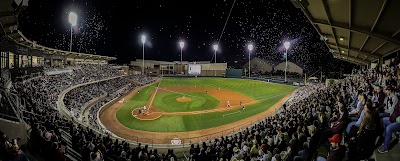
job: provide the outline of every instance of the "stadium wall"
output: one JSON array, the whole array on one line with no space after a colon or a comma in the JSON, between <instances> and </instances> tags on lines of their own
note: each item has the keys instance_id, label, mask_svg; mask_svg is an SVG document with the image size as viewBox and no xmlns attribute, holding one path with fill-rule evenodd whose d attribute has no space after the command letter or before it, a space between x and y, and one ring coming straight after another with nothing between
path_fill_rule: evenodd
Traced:
<instances>
[{"instance_id":1,"label":"stadium wall","mask_svg":"<svg viewBox=\"0 0 400 161\"><path fill-rule=\"evenodd\" d=\"M27 136L28 136L27 132L27 128L24 123L16 122L11 121L3 119L0 118L0 129L7 129L2 131L3 132L8 136L6 137L10 137L10 139L16 138L20 138L22 140L18 141L19 146L27 143Z\"/></svg>"}]
</instances>

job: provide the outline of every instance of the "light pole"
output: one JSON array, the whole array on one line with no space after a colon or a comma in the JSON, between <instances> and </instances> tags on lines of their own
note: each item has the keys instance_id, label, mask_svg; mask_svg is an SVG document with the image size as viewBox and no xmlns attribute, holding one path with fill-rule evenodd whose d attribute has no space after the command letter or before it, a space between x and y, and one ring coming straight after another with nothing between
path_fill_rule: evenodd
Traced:
<instances>
[{"instance_id":1,"label":"light pole","mask_svg":"<svg viewBox=\"0 0 400 161\"><path fill-rule=\"evenodd\" d=\"M180 60L181 64L181 68L180 66L181 70L181 75L183 70L182 67L183 69L182 64L183 64L182 59L182 50L184 46L184 42L182 41L180 41L179 44L181 51L180 49L181 53L180 56L181 54L181 62Z\"/></svg>"},{"instance_id":2,"label":"light pole","mask_svg":"<svg viewBox=\"0 0 400 161\"><path fill-rule=\"evenodd\" d=\"M69 50L71 53L72 49L72 33L73 35L72 30L75 25L76 27L77 21L77 16L74 12L70 12L69 14L69 18L68 18L70 25L71 23L70 37L71 35L70 40L70 50Z\"/></svg>"},{"instance_id":3,"label":"light pole","mask_svg":"<svg viewBox=\"0 0 400 161\"><path fill-rule=\"evenodd\" d=\"M285 82L287 82L287 60L288 54L287 56L287 51L290 46L290 42L289 41L285 41L287 42L284 42L285 52L286 59L285 72Z\"/></svg>"},{"instance_id":4,"label":"light pole","mask_svg":"<svg viewBox=\"0 0 400 161\"><path fill-rule=\"evenodd\" d=\"M251 52L253 49L253 45L251 44L248 45L249 55L249 63L248 61L249 67L249 79L251 76L251 70L250 57Z\"/></svg>"},{"instance_id":5,"label":"light pole","mask_svg":"<svg viewBox=\"0 0 400 161\"><path fill-rule=\"evenodd\" d=\"M216 53L218 49L218 44L214 44L216 45L213 45L214 52L215 64L216 65ZM216 67L215 65L214 68L214 76L216 76Z\"/></svg>"},{"instance_id":6,"label":"light pole","mask_svg":"<svg viewBox=\"0 0 400 161\"><path fill-rule=\"evenodd\" d=\"M142 35L141 39L143 46L142 54L143 52L142 61L142 73L144 76L144 58L145 60L144 53L144 48L146 40L146 36L144 35Z\"/></svg>"}]
</instances>

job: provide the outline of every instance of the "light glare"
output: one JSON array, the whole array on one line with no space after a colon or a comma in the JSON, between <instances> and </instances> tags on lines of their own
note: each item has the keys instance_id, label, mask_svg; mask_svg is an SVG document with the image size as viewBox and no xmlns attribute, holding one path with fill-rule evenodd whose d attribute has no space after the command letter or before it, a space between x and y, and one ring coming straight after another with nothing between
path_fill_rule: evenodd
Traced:
<instances>
[{"instance_id":1,"label":"light glare","mask_svg":"<svg viewBox=\"0 0 400 161\"><path fill-rule=\"evenodd\" d=\"M213 44L213 48L216 52L218 49L218 45L216 43L214 46Z\"/></svg>"},{"instance_id":2,"label":"light glare","mask_svg":"<svg viewBox=\"0 0 400 161\"><path fill-rule=\"evenodd\" d=\"M144 35L142 35L141 40L143 44L146 42L146 36Z\"/></svg>"},{"instance_id":3,"label":"light glare","mask_svg":"<svg viewBox=\"0 0 400 161\"><path fill-rule=\"evenodd\" d=\"M181 41L179 43L180 48L183 48L184 47L184 43L185 42Z\"/></svg>"},{"instance_id":4,"label":"light glare","mask_svg":"<svg viewBox=\"0 0 400 161\"><path fill-rule=\"evenodd\" d=\"M290 42L286 41L285 43L284 41L284 46L286 50L290 47Z\"/></svg>"},{"instance_id":5,"label":"light glare","mask_svg":"<svg viewBox=\"0 0 400 161\"><path fill-rule=\"evenodd\" d=\"M253 45L251 44L248 45L248 50L251 51L253 50Z\"/></svg>"},{"instance_id":6,"label":"light glare","mask_svg":"<svg viewBox=\"0 0 400 161\"><path fill-rule=\"evenodd\" d=\"M76 26L77 22L77 16L74 12L70 12L69 15L69 22L72 26Z\"/></svg>"}]
</instances>

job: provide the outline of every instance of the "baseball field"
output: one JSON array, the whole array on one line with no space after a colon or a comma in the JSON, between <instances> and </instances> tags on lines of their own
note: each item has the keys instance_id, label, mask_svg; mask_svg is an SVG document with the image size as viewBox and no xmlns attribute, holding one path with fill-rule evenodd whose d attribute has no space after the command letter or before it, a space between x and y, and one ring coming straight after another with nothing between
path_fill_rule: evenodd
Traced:
<instances>
[{"instance_id":1,"label":"baseball field","mask_svg":"<svg viewBox=\"0 0 400 161\"><path fill-rule=\"evenodd\" d=\"M123 103L118 103L112 110L109 116L102 114L101 119L103 123L108 122L106 117L114 117L117 119L109 122L118 122L126 128L140 131L155 132L183 132L196 131L220 126L236 122L264 112L284 97L294 91L296 87L259 81L242 79L218 78L162 78L156 83L136 90L131 93L131 98L127 97ZM141 109L140 114L138 108L146 105L146 110Z\"/></svg>"}]
</instances>

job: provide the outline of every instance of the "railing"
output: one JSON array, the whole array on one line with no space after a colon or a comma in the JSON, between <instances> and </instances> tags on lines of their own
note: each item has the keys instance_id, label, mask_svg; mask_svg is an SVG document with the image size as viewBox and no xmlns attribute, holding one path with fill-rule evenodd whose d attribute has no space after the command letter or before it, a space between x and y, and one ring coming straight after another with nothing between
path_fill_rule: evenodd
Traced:
<instances>
[{"instance_id":1,"label":"railing","mask_svg":"<svg viewBox=\"0 0 400 161\"><path fill-rule=\"evenodd\" d=\"M181 138L149 138L141 137L124 133L121 133L116 131L112 131L106 130L112 134L116 137L123 140L128 140L123 138L133 138L129 140L134 142L131 142L135 144L138 143L144 143L149 144L149 147L156 148L181 148L190 147L191 144L195 144L201 142L210 142L208 141L214 142L214 138L219 138L223 136L228 136L233 135L247 128L259 123L263 120L270 116L263 116L251 121L246 122L234 127L220 131L208 134L195 137Z\"/></svg>"},{"instance_id":2,"label":"railing","mask_svg":"<svg viewBox=\"0 0 400 161\"><path fill-rule=\"evenodd\" d=\"M9 70L7 69L1 69L1 73L0 84L2 84L6 89L10 87L11 83L11 75Z\"/></svg>"},{"instance_id":3,"label":"railing","mask_svg":"<svg viewBox=\"0 0 400 161\"><path fill-rule=\"evenodd\" d=\"M34 79L34 78L42 76L42 73L38 72L39 73L30 73L32 74L16 77L15 80L17 82L22 82L26 81L30 79Z\"/></svg>"},{"instance_id":4,"label":"railing","mask_svg":"<svg viewBox=\"0 0 400 161\"><path fill-rule=\"evenodd\" d=\"M4 107L0 107L0 118L1 118L12 121L19 122L19 119L21 114L18 108L18 103L14 102L14 99L8 95L8 92L1 90L0 89L0 94L2 97L0 101L3 103Z\"/></svg>"}]
</instances>

